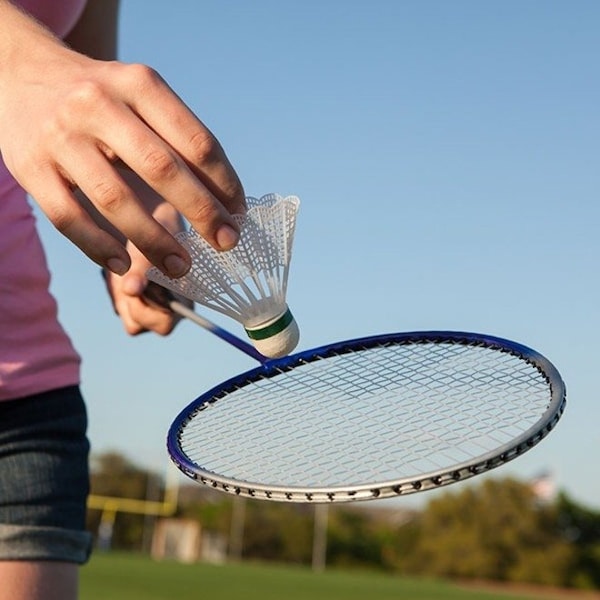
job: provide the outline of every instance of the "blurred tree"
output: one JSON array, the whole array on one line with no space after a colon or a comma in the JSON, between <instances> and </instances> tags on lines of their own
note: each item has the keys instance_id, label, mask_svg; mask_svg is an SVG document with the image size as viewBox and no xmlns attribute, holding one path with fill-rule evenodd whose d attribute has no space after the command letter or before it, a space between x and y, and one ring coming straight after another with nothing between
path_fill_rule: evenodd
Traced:
<instances>
[{"instance_id":1,"label":"blurred tree","mask_svg":"<svg viewBox=\"0 0 600 600\"><path fill-rule=\"evenodd\" d=\"M339 566L354 566L361 565L382 567L382 556L380 534L379 528L371 516L369 511L361 509L351 509L343 507L336 507L336 510L330 510L327 546L327 564Z\"/></svg>"},{"instance_id":2,"label":"blurred tree","mask_svg":"<svg viewBox=\"0 0 600 600\"><path fill-rule=\"evenodd\" d=\"M561 536L556 525L556 511L553 506L538 503L529 485L512 479L493 480L488 479L476 487L466 487L459 492L446 494L430 502L420 518L419 532L411 555L405 559L406 571L446 577L477 578L496 580L517 580L552 585L563 585L567 583L575 560L575 548Z\"/></svg>"},{"instance_id":3,"label":"blurred tree","mask_svg":"<svg viewBox=\"0 0 600 600\"><path fill-rule=\"evenodd\" d=\"M99 495L142 499L145 498L148 481L152 475L147 471L135 465L118 452L107 452L93 457L91 469L91 490L93 494Z\"/></svg>"},{"instance_id":4,"label":"blurred tree","mask_svg":"<svg viewBox=\"0 0 600 600\"><path fill-rule=\"evenodd\" d=\"M557 524L563 538L577 548L577 552L570 576L570 583L576 587L587 588L600 588L600 512L591 510L575 503L566 493L560 493L556 503Z\"/></svg>"},{"instance_id":5,"label":"blurred tree","mask_svg":"<svg viewBox=\"0 0 600 600\"><path fill-rule=\"evenodd\" d=\"M312 537L313 533L312 520L313 516L312 507L300 505L291 505L250 501L247 506L242 556L246 558L253 558L305 564L310 564L312 549Z\"/></svg>"}]
</instances>

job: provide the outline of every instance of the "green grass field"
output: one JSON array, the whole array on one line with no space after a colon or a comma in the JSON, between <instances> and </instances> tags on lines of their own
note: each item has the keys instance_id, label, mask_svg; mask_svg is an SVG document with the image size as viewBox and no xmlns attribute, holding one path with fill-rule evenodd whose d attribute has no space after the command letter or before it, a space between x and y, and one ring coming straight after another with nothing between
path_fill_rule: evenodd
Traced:
<instances>
[{"instance_id":1,"label":"green grass field","mask_svg":"<svg viewBox=\"0 0 600 600\"><path fill-rule=\"evenodd\" d=\"M372 572L332 570L314 574L309 568L279 566L260 564L234 564L219 566L200 563L189 565L172 562L156 562L144 556L124 554L96 554L87 566L82 569L81 582L81 600L197 600L201 598L215 598L219 600L239 600L243 598L259 598L263 600L361 600L367 598L386 600L530 600L537 596L493 593L474 589L467 590L449 583L404 578ZM536 598L549 597L542 594Z\"/></svg>"}]
</instances>

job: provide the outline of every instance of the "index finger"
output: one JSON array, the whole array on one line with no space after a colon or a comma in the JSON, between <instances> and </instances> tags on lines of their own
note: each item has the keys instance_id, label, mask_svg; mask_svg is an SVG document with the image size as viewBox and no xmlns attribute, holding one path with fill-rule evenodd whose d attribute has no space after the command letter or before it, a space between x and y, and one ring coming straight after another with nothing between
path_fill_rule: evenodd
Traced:
<instances>
[{"instance_id":1,"label":"index finger","mask_svg":"<svg viewBox=\"0 0 600 600\"><path fill-rule=\"evenodd\" d=\"M211 132L154 70L143 65L127 65L127 75L131 77L129 102L131 107L157 135L165 141L185 161L192 172L225 208L230 214L245 213L245 194L239 178L217 138Z\"/></svg>"}]
</instances>

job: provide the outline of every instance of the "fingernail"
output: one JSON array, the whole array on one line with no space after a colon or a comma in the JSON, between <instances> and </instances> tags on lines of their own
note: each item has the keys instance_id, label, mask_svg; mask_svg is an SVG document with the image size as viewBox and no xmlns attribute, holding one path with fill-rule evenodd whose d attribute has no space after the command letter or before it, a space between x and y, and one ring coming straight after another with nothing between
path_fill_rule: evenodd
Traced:
<instances>
[{"instance_id":1,"label":"fingernail","mask_svg":"<svg viewBox=\"0 0 600 600\"><path fill-rule=\"evenodd\" d=\"M227 224L223 224L218 230L216 234L216 240L219 247L223 250L227 250L232 248L238 243L239 239L239 234L234 228Z\"/></svg>"},{"instance_id":2,"label":"fingernail","mask_svg":"<svg viewBox=\"0 0 600 600\"><path fill-rule=\"evenodd\" d=\"M168 275L173 278L177 278L181 277L187 273L189 269L189 265L184 259L177 255L173 254L166 257L163 262L164 267Z\"/></svg>"},{"instance_id":3,"label":"fingernail","mask_svg":"<svg viewBox=\"0 0 600 600\"><path fill-rule=\"evenodd\" d=\"M112 258L108 259L106 264L110 271L118 275L124 275L128 271L129 265L119 258Z\"/></svg>"}]
</instances>

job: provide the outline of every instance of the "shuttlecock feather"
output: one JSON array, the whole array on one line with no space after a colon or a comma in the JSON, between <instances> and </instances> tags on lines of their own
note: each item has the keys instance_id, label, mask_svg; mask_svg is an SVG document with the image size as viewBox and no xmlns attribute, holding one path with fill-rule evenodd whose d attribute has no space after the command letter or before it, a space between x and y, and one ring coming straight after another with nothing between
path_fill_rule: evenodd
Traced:
<instances>
[{"instance_id":1,"label":"shuttlecock feather","mask_svg":"<svg viewBox=\"0 0 600 600\"><path fill-rule=\"evenodd\" d=\"M194 229L176 234L176 238L188 251L192 260L192 267L186 275L178 279L170 279L154 266L146 273L149 279L187 298L230 317L241 323L258 351L266 357L284 356L294 349L299 339L298 326L286 302L287 285L299 199L293 196L284 198L274 193L258 198L246 197L247 214L233 216L240 228L240 240L233 250L222 252L213 249Z\"/></svg>"}]
</instances>

